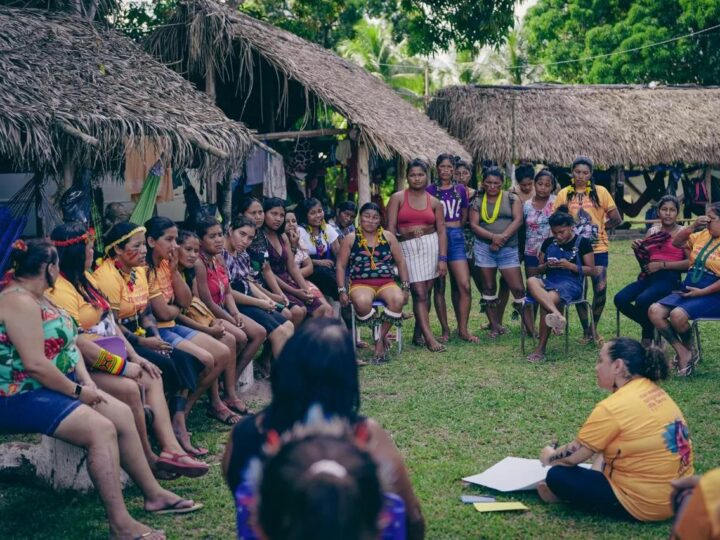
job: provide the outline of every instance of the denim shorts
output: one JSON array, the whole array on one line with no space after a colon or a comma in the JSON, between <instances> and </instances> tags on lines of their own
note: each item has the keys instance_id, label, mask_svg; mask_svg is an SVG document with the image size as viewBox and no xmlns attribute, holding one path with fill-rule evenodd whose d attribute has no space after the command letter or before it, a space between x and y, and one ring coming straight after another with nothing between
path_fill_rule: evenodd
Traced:
<instances>
[{"instance_id":1,"label":"denim shorts","mask_svg":"<svg viewBox=\"0 0 720 540\"><path fill-rule=\"evenodd\" d=\"M447 252L448 262L459 261L463 261L467 260L465 248L465 241L463 229L462 227L451 228L447 226L446 230L447 242Z\"/></svg>"},{"instance_id":2,"label":"denim shorts","mask_svg":"<svg viewBox=\"0 0 720 540\"><path fill-rule=\"evenodd\" d=\"M159 334L162 340L174 347L184 340L190 340L198 334L198 331L189 328L181 325L174 325L176 326L165 328L158 328Z\"/></svg>"},{"instance_id":3,"label":"denim shorts","mask_svg":"<svg viewBox=\"0 0 720 540\"><path fill-rule=\"evenodd\" d=\"M16 434L23 433L41 433L51 437L63 420L82 404L79 400L45 387L0 398L0 433ZM67 376L70 380L75 381L75 375L72 373Z\"/></svg>"},{"instance_id":4,"label":"denim shorts","mask_svg":"<svg viewBox=\"0 0 720 540\"><path fill-rule=\"evenodd\" d=\"M475 266L482 268L494 268L503 269L516 267L520 267L519 251L517 246L506 246L501 248L497 251L491 251L489 244L476 240L474 247L474 260Z\"/></svg>"}]
</instances>

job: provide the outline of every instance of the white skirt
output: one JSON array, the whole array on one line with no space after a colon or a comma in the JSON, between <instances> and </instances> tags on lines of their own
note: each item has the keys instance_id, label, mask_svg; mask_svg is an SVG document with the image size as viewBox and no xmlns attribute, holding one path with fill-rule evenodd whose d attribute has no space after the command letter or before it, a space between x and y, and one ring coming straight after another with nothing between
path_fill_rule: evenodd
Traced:
<instances>
[{"instance_id":1,"label":"white skirt","mask_svg":"<svg viewBox=\"0 0 720 540\"><path fill-rule=\"evenodd\" d=\"M439 250L438 236L436 232L413 239L401 242L400 245L408 270L410 283L428 281L436 278L438 274L437 270Z\"/></svg>"}]
</instances>

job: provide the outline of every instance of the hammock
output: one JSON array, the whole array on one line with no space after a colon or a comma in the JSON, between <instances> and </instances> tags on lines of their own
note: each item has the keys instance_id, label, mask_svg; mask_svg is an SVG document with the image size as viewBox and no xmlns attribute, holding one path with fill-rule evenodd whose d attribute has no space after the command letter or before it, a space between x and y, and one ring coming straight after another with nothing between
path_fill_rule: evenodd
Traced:
<instances>
[{"instance_id":1,"label":"hammock","mask_svg":"<svg viewBox=\"0 0 720 540\"><path fill-rule=\"evenodd\" d=\"M154 215L156 200L164 167L162 161L158 160L150 170L144 184L138 200L129 221L137 225L142 225Z\"/></svg>"},{"instance_id":2,"label":"hammock","mask_svg":"<svg viewBox=\"0 0 720 540\"><path fill-rule=\"evenodd\" d=\"M4 206L0 207L0 230L4 231L0 234L0 275L4 274L12 249L11 247L15 240L20 237L27 224L29 210L35 200L36 190L36 177L32 177Z\"/></svg>"}]
</instances>

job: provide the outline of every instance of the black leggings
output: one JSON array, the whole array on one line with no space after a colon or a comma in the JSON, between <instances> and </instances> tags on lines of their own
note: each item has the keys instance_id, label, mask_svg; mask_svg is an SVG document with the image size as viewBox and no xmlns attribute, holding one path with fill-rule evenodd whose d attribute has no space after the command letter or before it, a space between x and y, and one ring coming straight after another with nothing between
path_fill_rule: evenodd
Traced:
<instances>
[{"instance_id":1,"label":"black leggings","mask_svg":"<svg viewBox=\"0 0 720 540\"><path fill-rule=\"evenodd\" d=\"M654 327L648 316L648 310L651 305L680 288L680 273L676 271L662 270L647 276L643 279L629 284L615 295L614 302L618 310L641 326L643 339L653 339Z\"/></svg>"},{"instance_id":2,"label":"black leggings","mask_svg":"<svg viewBox=\"0 0 720 540\"><path fill-rule=\"evenodd\" d=\"M551 491L559 498L583 509L595 513L602 513L613 517L634 520L631 514L624 508L615 495L608 481L602 472L587 469L577 466L554 466L548 471L546 482Z\"/></svg>"},{"instance_id":3,"label":"black leggings","mask_svg":"<svg viewBox=\"0 0 720 540\"><path fill-rule=\"evenodd\" d=\"M195 391L198 382L199 374L204 370L204 365L194 356L178 349L173 349L169 355L162 354L156 350L151 349L135 344L134 349L139 355L157 366L162 372L162 376L165 393L173 397L177 391L184 390Z\"/></svg>"},{"instance_id":4,"label":"black leggings","mask_svg":"<svg viewBox=\"0 0 720 540\"><path fill-rule=\"evenodd\" d=\"M337 290L337 284L335 274L335 270L324 267L315 266L312 273L308 278L308 280L315 284L322 293L336 301L339 301L339 294Z\"/></svg>"}]
</instances>

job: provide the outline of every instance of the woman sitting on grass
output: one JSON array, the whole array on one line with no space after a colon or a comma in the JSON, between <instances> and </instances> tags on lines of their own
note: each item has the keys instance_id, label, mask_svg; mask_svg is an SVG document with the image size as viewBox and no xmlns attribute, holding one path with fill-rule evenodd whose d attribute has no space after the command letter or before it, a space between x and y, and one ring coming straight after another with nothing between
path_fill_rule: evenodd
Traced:
<instances>
[{"instance_id":1,"label":"woman sitting on grass","mask_svg":"<svg viewBox=\"0 0 720 540\"><path fill-rule=\"evenodd\" d=\"M70 223L58 226L52 231L51 238L58 252L60 274L54 284L45 294L54 304L63 309L71 316L79 327L80 339L85 343L83 351L95 360L86 363L92 380L99 388L128 405L132 411L145 455L155 476L161 479L170 479L179 474L190 476L200 476L208 472L209 466L190 457L183 451L174 435L159 368L139 355L117 327L107 299L98 291L89 274L93 259L93 234L81 223ZM154 454L148 435L141 391L141 386L145 392L145 399L153 414L152 428L160 449L160 456ZM124 351L122 355L114 354L105 348L108 341L114 341Z\"/></svg>"},{"instance_id":2,"label":"woman sitting on grass","mask_svg":"<svg viewBox=\"0 0 720 540\"><path fill-rule=\"evenodd\" d=\"M539 457L544 466L552 466L545 481L538 485L538 494L547 503L565 501L591 512L644 521L659 521L667 519L672 515L671 501L672 481L693 475L693 451L686 422L678 406L656 382L667 378L669 370L664 352L655 348L645 349L640 342L627 338L617 338L602 346L596 368L598 385L613 394L596 405L573 442L558 448L554 445L545 447ZM592 470L578 466L597 455Z\"/></svg>"},{"instance_id":3,"label":"woman sitting on grass","mask_svg":"<svg viewBox=\"0 0 720 540\"><path fill-rule=\"evenodd\" d=\"M424 520L401 455L391 438L375 421L359 415L360 399L357 363L351 335L338 319L312 319L304 324L290 340L273 366L271 380L272 402L266 409L255 416L248 417L235 427L225 451L222 464L225 478L233 494L246 477L247 468L252 458L263 457L263 447L267 441L274 441L297 423L304 421L312 406L319 405L328 417L338 417L349 422L355 431L366 437L368 450L376 462L391 470L393 481L388 490L399 495L404 501L406 509L408 540L421 539L424 535Z\"/></svg>"},{"instance_id":4,"label":"woman sitting on grass","mask_svg":"<svg viewBox=\"0 0 720 540\"><path fill-rule=\"evenodd\" d=\"M641 326L643 345L649 347L652 343L654 327L648 316L649 306L680 288L681 272L687 270L689 263L682 247L674 247L673 242L674 237L683 228L676 222L679 211L679 200L671 195L666 195L658 202L658 213L661 223L649 229L644 239L633 241L632 246L636 257L641 265L641 273L636 281L628 285L615 295L614 302L618 310Z\"/></svg>"},{"instance_id":5,"label":"woman sitting on grass","mask_svg":"<svg viewBox=\"0 0 720 540\"><path fill-rule=\"evenodd\" d=\"M713 203L707 207L706 215L699 217L691 227L686 227L675 235L673 242L674 247L684 247L689 259L690 267L681 291L667 296L651 306L649 314L651 320L660 333L673 347L677 354L674 362L679 376L688 376L692 374L699 359L699 353L693 345L692 331L689 320L705 317L720 318L720 249L720 203Z\"/></svg>"},{"instance_id":6,"label":"woman sitting on grass","mask_svg":"<svg viewBox=\"0 0 720 540\"><path fill-rule=\"evenodd\" d=\"M152 513L188 513L203 507L162 488L154 477L144 454L132 413L127 405L98 389L87 372L76 343L77 327L72 318L45 298L44 292L53 286L60 273L57 252L49 240L37 239L28 241L16 240L11 254L14 273L0 294L0 434L40 433L86 449L88 471L108 516L111 537L126 539L164 540L166 536L162 530L154 530L134 519L125 507L120 479L120 466L128 473L143 495L145 511Z\"/></svg>"},{"instance_id":7,"label":"woman sitting on grass","mask_svg":"<svg viewBox=\"0 0 720 540\"><path fill-rule=\"evenodd\" d=\"M567 207L561 207L548 218L552 236L542 242L538 255L538 272L545 272L545 277L534 276L528 278L528 289L532 298L541 306L539 346L526 358L530 362L544 361L546 347L551 328L554 333L559 334L565 329L566 321L560 310L560 306L580 299L583 293L583 281L594 272L594 258L592 246L589 240L574 233L574 219L567 213Z\"/></svg>"},{"instance_id":8,"label":"woman sitting on grass","mask_svg":"<svg viewBox=\"0 0 720 540\"><path fill-rule=\"evenodd\" d=\"M336 278L342 306L346 306L352 301L358 319L363 322L369 322L377 314L371 304L377 299L381 300L385 305L379 338L375 345L375 356L372 363L381 363L385 361L387 348L386 337L392 324L400 324L402 320L402 307L408 301L409 289L408 273L400 247L394 235L380 227L380 206L371 202L364 204L360 211L360 223L356 231L347 235L343 241L337 260ZM401 282L400 286L395 282L394 267L397 266ZM346 289L346 270L349 266L350 291Z\"/></svg>"}]
</instances>

